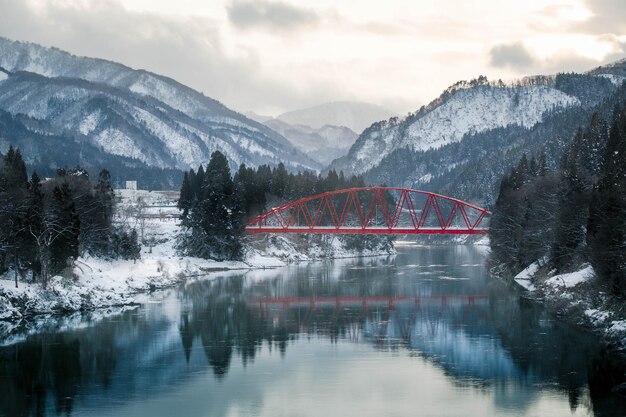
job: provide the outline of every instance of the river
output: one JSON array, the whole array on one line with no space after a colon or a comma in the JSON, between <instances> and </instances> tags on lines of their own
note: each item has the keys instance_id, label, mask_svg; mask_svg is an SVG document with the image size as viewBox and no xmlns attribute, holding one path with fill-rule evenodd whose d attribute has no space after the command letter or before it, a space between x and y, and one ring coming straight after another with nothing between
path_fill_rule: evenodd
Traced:
<instances>
[{"instance_id":1,"label":"river","mask_svg":"<svg viewBox=\"0 0 626 417\"><path fill-rule=\"evenodd\" d=\"M401 246L393 257L340 260L288 266L282 269L224 273L221 277L192 281L179 288L153 293L145 305L92 322L88 316L68 328L35 334L0 347L0 416L36 415L189 417L230 416L626 416L626 399L611 388L624 381L624 365L609 354L595 337L561 322L508 286L488 276L484 255L471 246Z\"/></svg>"}]
</instances>

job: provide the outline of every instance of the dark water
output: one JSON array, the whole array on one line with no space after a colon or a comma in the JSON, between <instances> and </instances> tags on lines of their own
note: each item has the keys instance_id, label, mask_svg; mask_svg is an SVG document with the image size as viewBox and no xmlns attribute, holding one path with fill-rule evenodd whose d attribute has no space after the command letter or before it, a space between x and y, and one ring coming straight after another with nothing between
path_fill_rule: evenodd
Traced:
<instances>
[{"instance_id":1,"label":"dark water","mask_svg":"<svg viewBox=\"0 0 626 417\"><path fill-rule=\"evenodd\" d=\"M611 389L624 380L624 366L606 353L593 337L567 326L488 276L482 256L471 247L402 247L395 258L349 260L294 266L278 270L231 273L217 279L192 282L181 288L157 294L154 301L139 308L75 328L29 336L26 340L0 347L0 416L34 415L191 417L196 416L563 416L575 415L626 416L626 400Z\"/></svg>"}]
</instances>

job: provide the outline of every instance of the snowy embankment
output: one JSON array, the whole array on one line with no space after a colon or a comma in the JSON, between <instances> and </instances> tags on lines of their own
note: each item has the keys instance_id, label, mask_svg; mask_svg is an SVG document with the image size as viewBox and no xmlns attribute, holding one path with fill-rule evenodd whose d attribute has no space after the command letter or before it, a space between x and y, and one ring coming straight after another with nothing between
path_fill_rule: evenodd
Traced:
<instances>
[{"instance_id":1,"label":"snowy embankment","mask_svg":"<svg viewBox=\"0 0 626 417\"><path fill-rule=\"evenodd\" d=\"M39 283L21 281L16 289L12 271L0 277L0 320L17 320L25 316L89 310L100 308L136 304L142 293L175 285L194 277L210 277L227 270L244 270L281 267L291 262L310 261L326 258L341 258L365 256L388 255L394 249L367 250L359 251L349 250L336 238L328 237L304 240L296 237L272 236L251 237L246 245L246 253L243 261L216 261L198 258L179 256L175 248L180 222L174 218L161 218L157 216L131 225L144 232L144 241L151 243L142 247L141 260L108 260L87 256L81 257L75 261L71 277L56 276L50 279L47 289L43 289Z\"/></svg>"},{"instance_id":2,"label":"snowy embankment","mask_svg":"<svg viewBox=\"0 0 626 417\"><path fill-rule=\"evenodd\" d=\"M578 271L555 275L555 270L549 270L545 260L540 260L530 265L513 278L515 282L528 291L530 297L542 301L550 308L562 315L572 319L579 324L593 329L601 333L609 340L618 344L621 349L626 349L626 321L617 310L611 304L611 299L601 290L601 286L597 283L595 273L591 265L583 264Z\"/></svg>"}]
</instances>

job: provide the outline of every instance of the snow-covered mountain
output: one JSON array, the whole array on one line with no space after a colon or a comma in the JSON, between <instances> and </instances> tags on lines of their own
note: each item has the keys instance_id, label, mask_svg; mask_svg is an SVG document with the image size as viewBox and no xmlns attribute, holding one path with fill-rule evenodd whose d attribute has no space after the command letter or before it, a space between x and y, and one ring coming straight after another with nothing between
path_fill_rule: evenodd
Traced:
<instances>
[{"instance_id":1,"label":"snow-covered mountain","mask_svg":"<svg viewBox=\"0 0 626 417\"><path fill-rule=\"evenodd\" d=\"M383 107L368 103L340 101L317 105L309 108L291 111L279 115L277 119L292 125L302 125L311 127L315 129L319 129L327 125L336 126L344 126L358 133L360 133L374 122L392 117L397 115L393 112Z\"/></svg>"},{"instance_id":2,"label":"snow-covered mountain","mask_svg":"<svg viewBox=\"0 0 626 417\"><path fill-rule=\"evenodd\" d=\"M325 166L335 159L345 155L354 142L359 135L349 128L344 126L325 125L320 128L313 128L309 126L301 125L293 125L277 119L271 119L264 122L264 124L288 139L296 148L305 153L311 158Z\"/></svg>"},{"instance_id":3,"label":"snow-covered mountain","mask_svg":"<svg viewBox=\"0 0 626 417\"><path fill-rule=\"evenodd\" d=\"M243 163L250 165L266 164L275 165L282 161L291 169L317 169L320 165L298 151L284 137L265 126L229 109L217 101L206 96L169 78L145 71L132 69L120 64L98 59L78 57L54 48L46 48L30 43L16 42L0 38L0 109L13 115L24 114L33 119L44 121L59 133L78 143L98 147L105 153L135 160L151 167L187 169L208 161L212 152L218 150L224 153L233 167ZM19 138L11 137L11 132L0 132L0 150L10 143L20 146Z\"/></svg>"},{"instance_id":4,"label":"snow-covered mountain","mask_svg":"<svg viewBox=\"0 0 626 417\"><path fill-rule=\"evenodd\" d=\"M470 81L461 81L448 88L439 98L403 119L393 118L373 124L361 134L346 156L333 161L329 167L348 174L363 174L368 182L424 189L440 192L449 191L456 196L489 204L501 174L524 153L538 152L551 140L560 141L553 150L552 160L557 162L562 144L570 139L577 126L582 125L593 111L604 111L608 99L619 92L621 82L625 79L621 72L624 66L622 62L584 74L565 74L529 77L514 83L506 85L499 81L494 83L483 77ZM474 178L475 184L466 183L468 178ZM482 183L475 181L480 175Z\"/></svg>"},{"instance_id":5,"label":"snow-covered mountain","mask_svg":"<svg viewBox=\"0 0 626 417\"><path fill-rule=\"evenodd\" d=\"M547 111L553 111L580 104L578 99L548 85L534 84L519 86L491 85L484 77L470 82L458 83L448 89L435 101L403 120L395 118L375 124L364 132L358 139L346 157L334 163L333 167L344 170L345 173L361 174L378 165L383 158L398 149L408 149L412 151L421 151L444 146L451 143L460 141L464 135L483 132L494 128L512 125L531 127L542 119L542 115Z\"/></svg>"}]
</instances>

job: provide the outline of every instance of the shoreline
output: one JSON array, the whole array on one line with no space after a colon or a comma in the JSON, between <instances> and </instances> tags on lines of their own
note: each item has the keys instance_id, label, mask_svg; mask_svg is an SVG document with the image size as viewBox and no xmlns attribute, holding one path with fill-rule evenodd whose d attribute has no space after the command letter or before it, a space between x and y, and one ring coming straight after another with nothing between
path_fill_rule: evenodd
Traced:
<instances>
[{"instance_id":1,"label":"shoreline","mask_svg":"<svg viewBox=\"0 0 626 417\"><path fill-rule=\"evenodd\" d=\"M277 269L295 264L345 259L381 257L395 256L395 254L369 252L352 256L330 257L303 260L285 261L275 258L266 258L274 261L273 265L251 265L241 261L226 263L235 264L230 267L222 266L214 266L204 271L187 274L178 274L165 281L163 275L159 276L143 277L144 286L127 286L128 294L121 294L95 287L90 287L88 292L83 290L87 287L72 283L69 290L63 286L64 277L56 276L51 279L48 289L44 291L38 283L20 283L20 288L6 288L14 285L14 281L7 279L0 279L0 315L8 311L18 313L8 317L0 317L0 346L10 345L23 340L31 335L47 331L54 332L79 328L124 312L134 310L148 303L159 302L160 298L181 285L198 280L209 280L218 279L231 274ZM39 305L45 308L38 310L30 308L20 311L19 306L12 309L6 309L7 293L17 293L16 301L25 300L31 303L31 307ZM136 277L126 282L138 283L139 279ZM73 299L73 304L61 304ZM220 263L215 261L203 260L209 263ZM101 301L94 304L94 299Z\"/></svg>"},{"instance_id":2,"label":"shoreline","mask_svg":"<svg viewBox=\"0 0 626 417\"><path fill-rule=\"evenodd\" d=\"M601 337L608 347L613 348L619 354L626 355L626 319L611 305L616 302L603 291L601 284L596 281L595 273L589 264L583 264L575 271L569 273L557 274L548 269L542 260L533 263L510 279L504 279L521 291L521 296L544 306L548 311L564 321L584 330L589 331Z\"/></svg>"},{"instance_id":3,"label":"shoreline","mask_svg":"<svg viewBox=\"0 0 626 417\"><path fill-rule=\"evenodd\" d=\"M22 320L29 320L38 315L61 314L132 305L140 294L173 287L192 279L233 271L244 271L283 267L291 263L333 259L388 255L395 253L394 249L377 248L361 251L346 249L344 244L336 239L300 242L278 235L271 235L255 240L249 239L245 245L244 259L240 261L222 261L182 256L177 253L176 242L180 227L177 219L148 219L143 223L144 242L152 242L142 246L141 258L137 260L109 260L87 255L77 258L71 270L66 271L64 275L51 277L46 290L38 283L21 281L16 289L12 270L0 277L0 322L18 322Z\"/></svg>"},{"instance_id":4,"label":"shoreline","mask_svg":"<svg viewBox=\"0 0 626 417\"><path fill-rule=\"evenodd\" d=\"M16 289L11 271L0 279L0 322L16 322L33 319L38 316L71 314L77 312L86 312L115 307L131 306L143 304L135 299L155 291L170 289L194 279L211 279L222 273L237 272L282 268L290 264L314 262L337 259L361 258L394 255L387 252L341 253L337 256L317 257L308 257L284 260L277 257L263 256L254 250L253 258L242 261L226 261L222 262L189 257L149 258L136 261L110 261L89 257L78 259L80 263L92 269L89 273L79 272L77 280L57 275L51 278L47 289L43 289L40 284L21 281ZM127 270L126 275L119 275L120 270ZM75 265L74 274L81 267ZM112 266L106 270L106 264ZM157 273L145 273L149 270Z\"/></svg>"}]
</instances>

